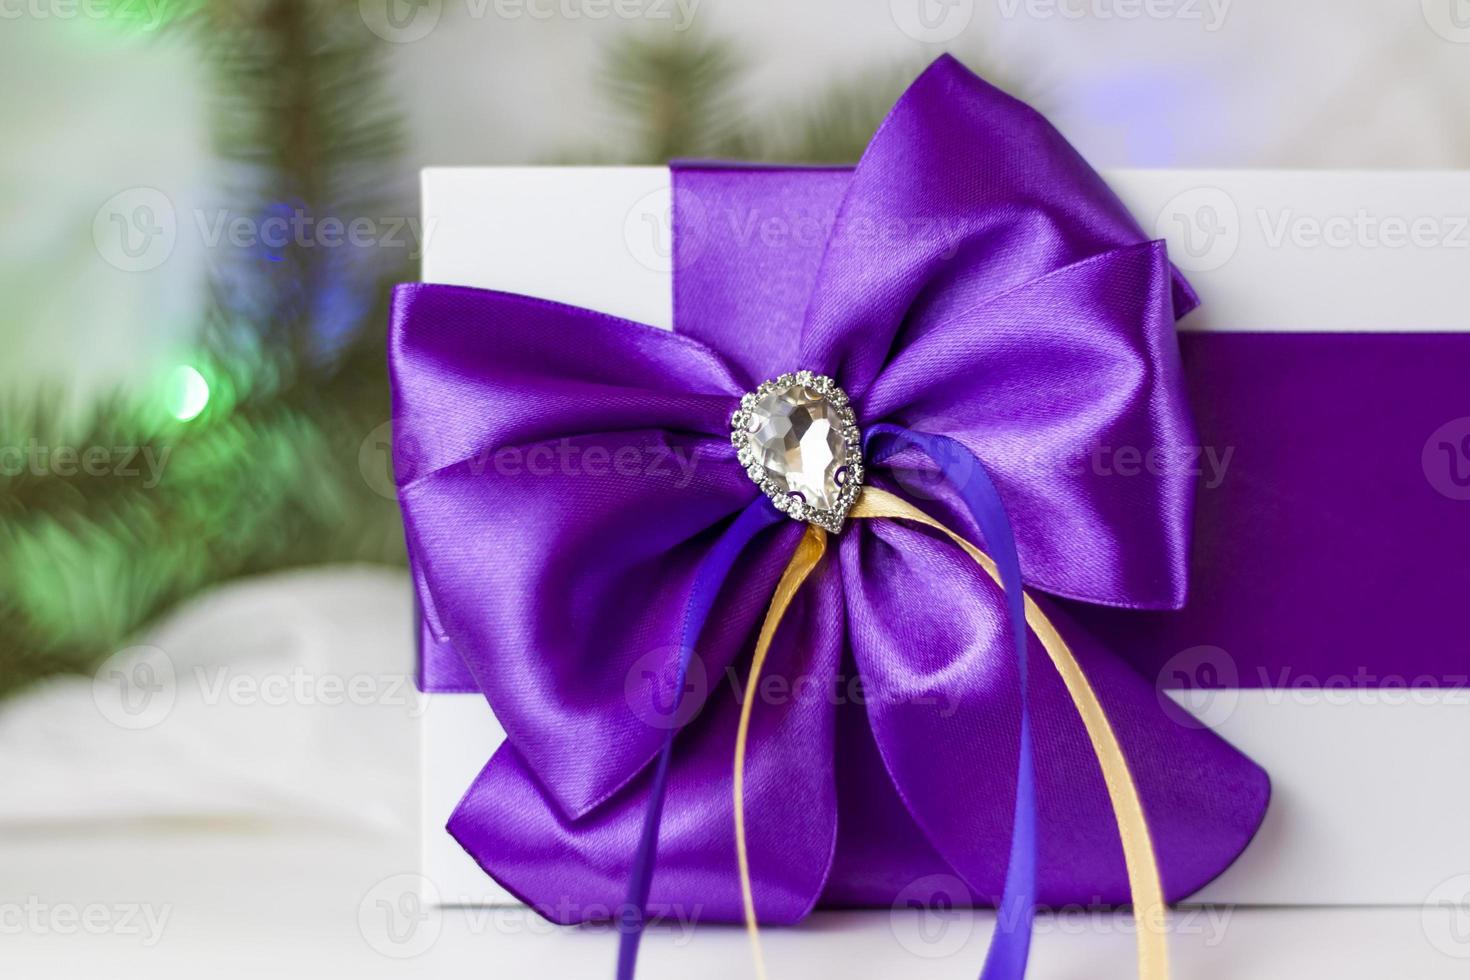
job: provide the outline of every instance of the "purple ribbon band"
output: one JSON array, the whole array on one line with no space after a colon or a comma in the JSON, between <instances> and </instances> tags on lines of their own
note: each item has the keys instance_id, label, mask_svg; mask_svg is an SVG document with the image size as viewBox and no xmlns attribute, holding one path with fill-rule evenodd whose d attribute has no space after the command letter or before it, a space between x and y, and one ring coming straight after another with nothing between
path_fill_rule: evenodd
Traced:
<instances>
[{"instance_id":1,"label":"purple ribbon band","mask_svg":"<svg viewBox=\"0 0 1470 980\"><path fill-rule=\"evenodd\" d=\"M1166 689L1213 683L1221 687L1272 688L1333 683L1360 689L1415 684L1459 688L1470 682L1470 657L1460 610L1470 579L1470 451L1460 444L1470 433L1470 334L1393 334L1184 332L1179 340L1200 440L1173 461L1157 461L1199 472L1190 599L1180 611L1143 612L1063 604L1118 656ZM424 627L420 632L419 686L424 691L469 693L479 690L452 645ZM1089 466L1126 480L1151 465L1125 446L1098 444L1067 463L1070 468ZM1192 649L1202 654L1171 666Z\"/></svg>"}]
</instances>

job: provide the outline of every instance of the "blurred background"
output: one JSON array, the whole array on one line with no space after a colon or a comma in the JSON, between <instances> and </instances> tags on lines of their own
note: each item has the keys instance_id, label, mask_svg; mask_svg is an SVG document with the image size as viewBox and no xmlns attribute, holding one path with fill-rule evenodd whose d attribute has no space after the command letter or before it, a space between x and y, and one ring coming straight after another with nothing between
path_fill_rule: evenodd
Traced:
<instances>
[{"instance_id":1,"label":"blurred background","mask_svg":"<svg viewBox=\"0 0 1470 980\"><path fill-rule=\"evenodd\" d=\"M1151 7L1112 0L618 0L3 0L0 4L0 133L0 296L0 697L55 672L87 672L161 615L214 584L276 570L339 562L402 563L387 466L382 344L387 286L416 276L419 243L415 173L425 164L658 163L679 155L851 162L902 85L940 50L951 50L985 76L1042 108L1096 166L1446 168L1470 166L1470 14L1454 2L1180 0Z\"/></svg>"},{"instance_id":2,"label":"blurred background","mask_svg":"<svg viewBox=\"0 0 1470 980\"><path fill-rule=\"evenodd\" d=\"M413 722L411 607L388 459L388 400L383 353L388 288L416 276L421 241L415 175L426 164L659 163L678 156L853 162L898 91L941 50L1043 110L1097 167L1461 168L1470 166L1470 5L1463 0L1153 0L74 0L0 0L0 722L0 832L14 852L4 896L46 894L62 856L162 826L185 865L219 831L260 835L285 825L389 837L403 870L411 866ZM224 889L181 871L155 886L181 908ZM236 863L244 869L268 846L256 836ZM353 909L372 877L341 886Z\"/></svg>"}]
</instances>

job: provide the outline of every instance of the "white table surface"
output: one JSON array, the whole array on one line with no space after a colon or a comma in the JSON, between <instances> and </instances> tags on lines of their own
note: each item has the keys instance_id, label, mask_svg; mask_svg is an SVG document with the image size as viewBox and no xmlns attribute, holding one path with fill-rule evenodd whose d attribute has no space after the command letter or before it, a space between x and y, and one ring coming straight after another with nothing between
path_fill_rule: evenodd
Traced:
<instances>
[{"instance_id":1,"label":"white table surface","mask_svg":"<svg viewBox=\"0 0 1470 980\"><path fill-rule=\"evenodd\" d=\"M255 977L611 977L615 938L607 929L551 927L521 909L446 909L426 913L413 924L400 913L391 936L377 899L398 900L415 857L411 837L346 834L317 826L286 832L217 827L174 826L76 835L10 833L0 846L0 903L141 905L167 916L159 940L148 946L146 934L64 934L57 928L6 929L0 940L0 976L29 980L92 978ZM1462 915L1460 943L1454 943L1448 911L1411 908L1176 910L1173 961L1176 978L1286 980L1317 976L1348 980L1463 978L1470 964L1470 932ZM994 920L990 912L954 913L927 921L931 945L921 942L917 913L818 913L801 927L764 932L772 977L893 978L963 978L976 976ZM1059 915L1039 920L1031 976L1037 980L1133 976L1132 940L1126 915ZM705 926L686 932L670 925L647 936L641 976L648 978L752 978L744 934L737 928Z\"/></svg>"},{"instance_id":2,"label":"white table surface","mask_svg":"<svg viewBox=\"0 0 1470 980\"><path fill-rule=\"evenodd\" d=\"M310 663L313 677L392 676L406 668L411 605L401 572L325 568L243 583L212 593L183 610L151 638L173 658L179 678L172 713L152 728L129 732L97 720L90 682L50 692L43 704L12 703L0 715L0 977L6 980L276 977L610 978L616 939L607 928L553 928L522 908L416 908L407 896L417 891L418 719L386 684L379 704L266 706L245 701L200 710L192 676L205 654L230 657L240 673L260 662L260 647L278 654L269 669ZM1470 968L1470 908L1221 908L1176 911L1172 949L1175 978L1423 980L1466 976ZM878 911L817 914L800 927L764 931L772 978L974 978L994 922L992 912L931 913ZM1046 915L1038 921L1032 980L1086 980L1134 976L1133 939L1126 914ZM645 940L642 978L752 978L746 940L739 927L655 928ZM38 713L57 725L36 735Z\"/></svg>"}]
</instances>

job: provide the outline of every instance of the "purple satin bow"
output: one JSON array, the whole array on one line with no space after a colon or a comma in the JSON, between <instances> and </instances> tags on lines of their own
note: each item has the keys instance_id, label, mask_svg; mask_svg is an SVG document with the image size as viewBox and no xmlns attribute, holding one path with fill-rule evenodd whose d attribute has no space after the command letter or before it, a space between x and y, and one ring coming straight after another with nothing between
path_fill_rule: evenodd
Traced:
<instances>
[{"instance_id":1,"label":"purple satin bow","mask_svg":"<svg viewBox=\"0 0 1470 980\"><path fill-rule=\"evenodd\" d=\"M1225 869L1256 832L1270 792L1265 773L1209 731L1173 722L1148 681L1090 638L1064 614L1069 601L1137 609L1173 609L1183 604L1194 478L1184 468L1146 467L1129 477L1085 465L1094 446L1127 447L1164 460L1194 444L1173 326L1194 295L1095 173L1037 113L984 83L946 55L913 83L853 171L691 166L675 170L675 332L533 298L447 286L405 285L395 295L390 349L395 411L395 470L428 632L456 652L509 736L455 810L448 829L489 874L553 921L571 923L617 916L654 776L650 766L670 725L676 727L650 912L739 921L729 779L738 700L755 630L802 528L788 519L754 533L718 594L683 686L674 693L685 607L701 560L759 494L729 445L729 417L743 392L797 367L835 376L866 427L887 423L950 438L983 462L1009 515L1027 587L1067 601L1041 600L1099 693L1127 755L1150 821L1168 897L1185 897ZM962 903L994 904L1006 875L1020 715L1005 603L970 559L925 531L884 521L851 521L797 598L773 645L748 749L747 794L754 891L763 922L795 923L816 906L880 906L931 899L937 882ZM1028 648L1038 821L1037 901L1051 905L1127 901L1125 867L1099 771L1065 691L1033 639ZM973 540L984 540L962 499L922 455L906 450L870 464L869 482L907 497ZM797 225L821 229L814 246L790 233Z\"/></svg>"}]
</instances>

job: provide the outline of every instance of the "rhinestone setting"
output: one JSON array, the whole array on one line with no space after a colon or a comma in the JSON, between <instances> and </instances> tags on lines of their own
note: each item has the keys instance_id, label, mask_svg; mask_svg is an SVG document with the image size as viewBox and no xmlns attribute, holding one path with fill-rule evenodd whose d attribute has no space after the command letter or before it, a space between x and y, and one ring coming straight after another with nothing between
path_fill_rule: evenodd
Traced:
<instances>
[{"instance_id":1,"label":"rhinestone setting","mask_svg":"<svg viewBox=\"0 0 1470 980\"><path fill-rule=\"evenodd\" d=\"M837 534L862 487L863 471L860 431L847 396L832 378L807 371L796 371L767 381L742 397L740 406L731 417L731 439L742 467L777 509L794 519L813 524Z\"/></svg>"}]
</instances>

